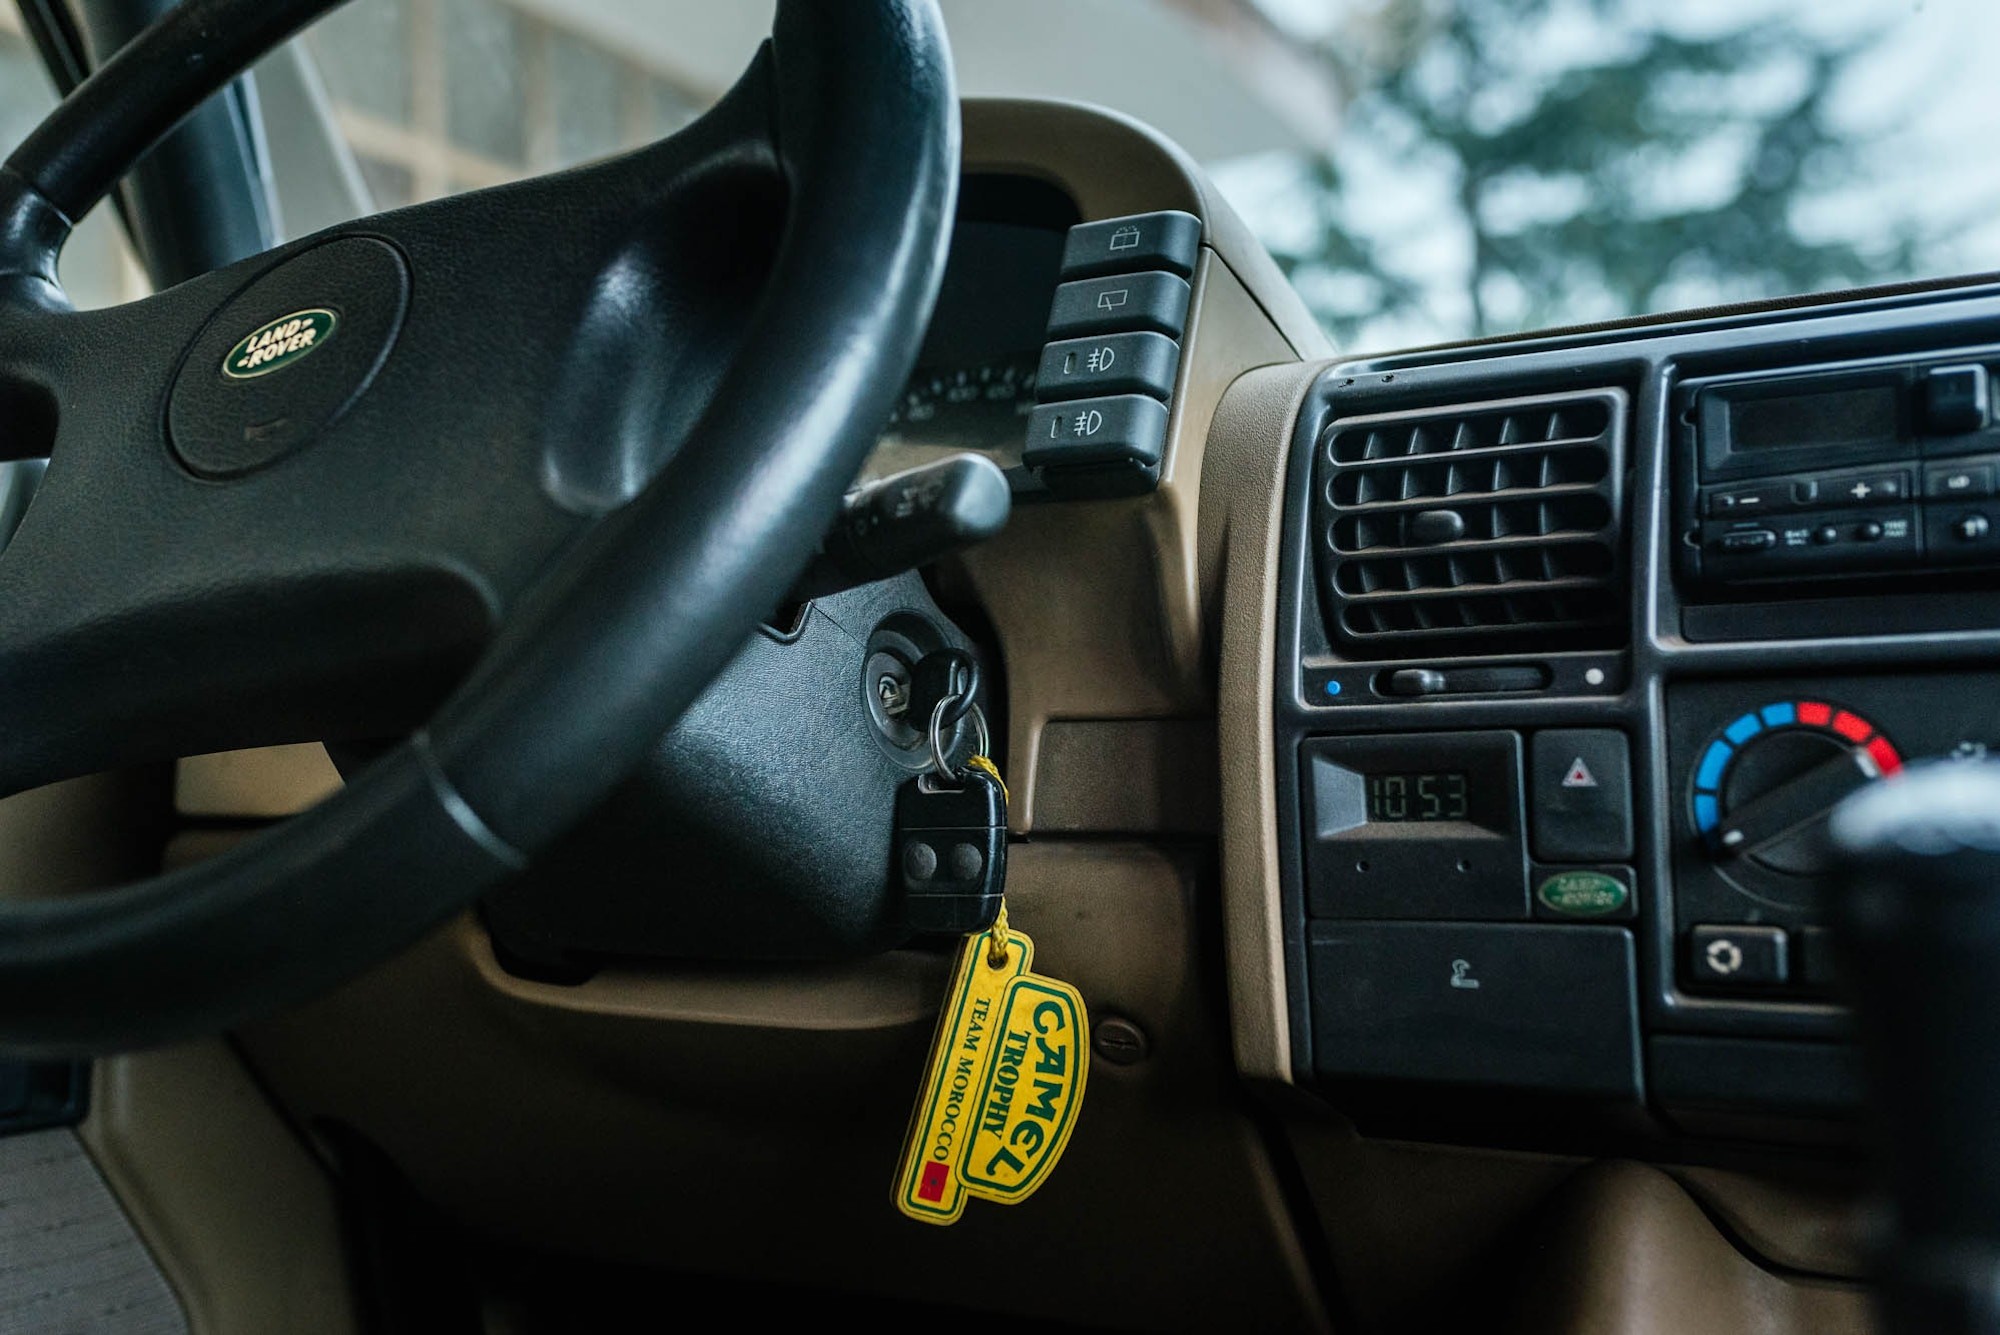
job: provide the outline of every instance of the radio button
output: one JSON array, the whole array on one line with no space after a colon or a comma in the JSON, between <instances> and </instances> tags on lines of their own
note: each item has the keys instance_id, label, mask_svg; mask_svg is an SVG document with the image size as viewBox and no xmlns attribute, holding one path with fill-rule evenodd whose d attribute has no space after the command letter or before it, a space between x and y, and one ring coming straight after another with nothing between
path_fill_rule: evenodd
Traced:
<instances>
[{"instance_id":1,"label":"radio button","mask_svg":"<svg viewBox=\"0 0 2000 1335\"><path fill-rule=\"evenodd\" d=\"M1994 471L1992 465L1980 463L1930 468L1926 474L1926 496L1933 499L1965 498L1969 499L1989 497L1994 494Z\"/></svg>"},{"instance_id":2,"label":"radio button","mask_svg":"<svg viewBox=\"0 0 2000 1335\"><path fill-rule=\"evenodd\" d=\"M1964 506L1936 505L1929 507L1926 517L1926 544L1929 561L1941 564L2000 564L2000 530L1996 530L1995 521L2000 518L2000 508L1989 503Z\"/></svg>"},{"instance_id":3,"label":"radio button","mask_svg":"<svg viewBox=\"0 0 2000 1335\"><path fill-rule=\"evenodd\" d=\"M1790 484L1791 500L1795 506L1806 506L1814 504L1819 500L1820 484L1818 479L1810 477L1795 478Z\"/></svg>"},{"instance_id":4,"label":"radio button","mask_svg":"<svg viewBox=\"0 0 2000 1335\"><path fill-rule=\"evenodd\" d=\"M1732 554L1741 554L1765 551L1777 545L1777 534L1770 529L1749 529L1724 532L1715 539L1714 546L1720 551Z\"/></svg>"},{"instance_id":5,"label":"radio button","mask_svg":"<svg viewBox=\"0 0 2000 1335\"><path fill-rule=\"evenodd\" d=\"M1905 471L1891 473L1826 480L1822 482L1823 493L1828 500L1844 504L1874 504L1906 500L1909 495L1909 476Z\"/></svg>"},{"instance_id":6,"label":"radio button","mask_svg":"<svg viewBox=\"0 0 2000 1335\"><path fill-rule=\"evenodd\" d=\"M1790 489L1784 482L1774 482L1706 492L1706 514L1712 518L1747 516L1786 509L1790 500Z\"/></svg>"},{"instance_id":7,"label":"radio button","mask_svg":"<svg viewBox=\"0 0 2000 1335\"><path fill-rule=\"evenodd\" d=\"M1980 430L1987 425L1989 392L1988 375L1983 365L1932 367L1925 376L1923 397L1925 424L1931 433L1939 435L1962 435Z\"/></svg>"},{"instance_id":8,"label":"radio button","mask_svg":"<svg viewBox=\"0 0 2000 1335\"><path fill-rule=\"evenodd\" d=\"M1720 578L1778 579L1795 573L1892 570L1918 562L1925 525L1913 507L1900 508L1850 508L1774 518L1769 527L1734 526L1714 520L1703 526L1702 539L1706 574ZM1759 534L1772 534L1769 544ZM1955 515L1964 511L1952 506Z\"/></svg>"}]
</instances>

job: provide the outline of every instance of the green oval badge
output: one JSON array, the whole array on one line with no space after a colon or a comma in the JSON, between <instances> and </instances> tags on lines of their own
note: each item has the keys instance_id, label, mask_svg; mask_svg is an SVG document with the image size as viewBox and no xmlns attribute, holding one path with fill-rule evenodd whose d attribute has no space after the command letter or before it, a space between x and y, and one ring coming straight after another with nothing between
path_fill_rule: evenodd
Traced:
<instances>
[{"instance_id":1,"label":"green oval badge","mask_svg":"<svg viewBox=\"0 0 2000 1335\"><path fill-rule=\"evenodd\" d=\"M1537 897L1549 910L1571 916L1601 916L1616 912L1624 907L1629 897L1628 888L1613 876L1596 871L1573 870L1558 873L1545 879L1538 888Z\"/></svg>"},{"instance_id":2,"label":"green oval badge","mask_svg":"<svg viewBox=\"0 0 2000 1335\"><path fill-rule=\"evenodd\" d=\"M235 345L224 360L223 372L232 379L249 379L263 376L295 363L323 346L332 337L338 322L335 312L322 308L313 308L288 314L261 326Z\"/></svg>"}]
</instances>

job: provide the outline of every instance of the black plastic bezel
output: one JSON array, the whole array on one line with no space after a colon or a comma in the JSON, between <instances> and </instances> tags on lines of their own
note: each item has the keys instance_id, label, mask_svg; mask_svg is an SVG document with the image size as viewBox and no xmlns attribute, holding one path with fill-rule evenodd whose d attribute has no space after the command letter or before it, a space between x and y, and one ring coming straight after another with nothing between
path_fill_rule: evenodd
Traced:
<instances>
[{"instance_id":1,"label":"black plastic bezel","mask_svg":"<svg viewBox=\"0 0 2000 1335\"><path fill-rule=\"evenodd\" d=\"M1299 748L1307 736L1555 727L1619 727L1633 739L1636 794L1640 1012L1645 1033L1813 1041L1830 1051L1851 1036L1848 1014L1838 1006L1807 1000L1749 1001L1689 994L1675 982L1669 820L1647 814L1678 811L1668 778L1664 694L1667 681L1868 671L1915 671L2000 660L2000 619L1970 626L1940 603L1918 628L1898 615L1895 591L1863 588L1841 598L1853 625L1877 619L1889 632L1695 642L1682 633L1683 593L1673 558L1692 511L1699 464L1682 429L1675 388L1690 379L1879 359L1950 357L2000 338L2000 285L1982 283L1920 292L1351 360L1329 365L1309 391L1294 427L1285 488L1275 671L1274 753L1285 957L1295 1079L1312 1083L1312 1050L1306 982ZM1349 694L1324 704L1306 696L1304 664L1310 659L1321 678L1342 661L1326 635L1310 570L1308 531L1315 445L1322 425L1336 417L1608 386L1631 395L1631 507L1626 519L1633 587L1630 648L1596 690L1575 690L1575 676L1561 673L1549 691L1529 695L1387 701ZM1424 656L1415 648L1410 665L1492 660ZM1363 665L1371 672L1393 665L1376 658Z\"/></svg>"}]
</instances>

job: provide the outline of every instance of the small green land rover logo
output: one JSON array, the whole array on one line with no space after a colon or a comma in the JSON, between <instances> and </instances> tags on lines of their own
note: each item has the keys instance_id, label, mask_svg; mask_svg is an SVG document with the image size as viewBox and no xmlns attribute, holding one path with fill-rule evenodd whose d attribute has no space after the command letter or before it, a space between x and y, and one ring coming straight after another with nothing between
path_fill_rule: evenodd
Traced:
<instances>
[{"instance_id":1,"label":"small green land rover logo","mask_svg":"<svg viewBox=\"0 0 2000 1335\"><path fill-rule=\"evenodd\" d=\"M248 335L230 351L223 363L224 374L231 378L248 379L263 376L302 359L325 344L333 336L337 323L336 313L323 307L294 312L269 322Z\"/></svg>"},{"instance_id":2,"label":"small green land rover logo","mask_svg":"<svg viewBox=\"0 0 2000 1335\"><path fill-rule=\"evenodd\" d=\"M1542 882L1537 891L1537 897L1549 910L1571 916L1592 917L1613 913L1623 908L1629 896L1626 886L1612 876L1595 871L1575 870L1554 874Z\"/></svg>"}]
</instances>

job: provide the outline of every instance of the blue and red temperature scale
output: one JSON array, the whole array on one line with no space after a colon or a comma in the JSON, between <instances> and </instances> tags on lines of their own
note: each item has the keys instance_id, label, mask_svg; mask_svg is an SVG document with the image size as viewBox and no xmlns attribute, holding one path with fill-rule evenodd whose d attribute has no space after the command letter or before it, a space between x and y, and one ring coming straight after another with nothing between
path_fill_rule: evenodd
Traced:
<instances>
[{"instance_id":1,"label":"blue and red temperature scale","mask_svg":"<svg viewBox=\"0 0 2000 1335\"><path fill-rule=\"evenodd\" d=\"M1730 769L1742 748L1754 738L1778 730L1791 729L1820 732L1852 750L1864 751L1883 776L1897 773L1903 761L1892 743L1866 717L1824 702L1800 700L1771 703L1734 719L1704 750L1695 773L1694 818L1697 829L1704 837L1711 835L1721 821L1721 799Z\"/></svg>"}]
</instances>

